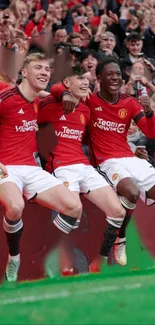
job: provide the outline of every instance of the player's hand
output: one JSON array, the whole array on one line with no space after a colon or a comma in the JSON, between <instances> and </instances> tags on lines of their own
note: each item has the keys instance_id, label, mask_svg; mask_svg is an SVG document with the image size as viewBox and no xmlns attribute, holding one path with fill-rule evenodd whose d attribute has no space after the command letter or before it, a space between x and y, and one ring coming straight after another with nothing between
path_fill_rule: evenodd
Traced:
<instances>
[{"instance_id":1,"label":"player's hand","mask_svg":"<svg viewBox=\"0 0 155 325\"><path fill-rule=\"evenodd\" d=\"M142 105L145 113L148 113L152 111L150 105L150 97L146 95L147 96L140 96L139 99L140 104Z\"/></svg>"},{"instance_id":2,"label":"player's hand","mask_svg":"<svg viewBox=\"0 0 155 325\"><path fill-rule=\"evenodd\" d=\"M135 154L136 156L142 159L148 160L148 152L145 150L147 149L137 148Z\"/></svg>"},{"instance_id":3,"label":"player's hand","mask_svg":"<svg viewBox=\"0 0 155 325\"><path fill-rule=\"evenodd\" d=\"M148 60L144 58L143 61L143 62L146 66L151 72L155 72L155 68L153 64Z\"/></svg>"},{"instance_id":4,"label":"player's hand","mask_svg":"<svg viewBox=\"0 0 155 325\"><path fill-rule=\"evenodd\" d=\"M1 163L0 164L0 176L1 178L5 178L8 177L8 172L6 167Z\"/></svg>"},{"instance_id":5,"label":"player's hand","mask_svg":"<svg viewBox=\"0 0 155 325\"><path fill-rule=\"evenodd\" d=\"M73 112L76 106L76 102L74 98L73 98L71 94L64 94L62 98L63 109L64 109L65 114L70 114L68 113Z\"/></svg>"}]
</instances>

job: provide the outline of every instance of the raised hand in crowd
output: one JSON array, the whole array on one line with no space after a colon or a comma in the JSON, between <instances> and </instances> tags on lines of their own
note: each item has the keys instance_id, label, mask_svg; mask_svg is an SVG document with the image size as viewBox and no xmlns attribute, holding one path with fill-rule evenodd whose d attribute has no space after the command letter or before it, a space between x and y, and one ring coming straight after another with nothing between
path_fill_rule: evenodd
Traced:
<instances>
[{"instance_id":1,"label":"raised hand in crowd","mask_svg":"<svg viewBox=\"0 0 155 325\"><path fill-rule=\"evenodd\" d=\"M119 24L119 19L117 15L118 14L116 14L111 11L109 11L108 14L110 19L109 22L110 26L113 22L115 24Z\"/></svg>"},{"instance_id":2,"label":"raised hand in crowd","mask_svg":"<svg viewBox=\"0 0 155 325\"><path fill-rule=\"evenodd\" d=\"M150 97L147 95L143 96L141 96L139 97L139 101L143 108L145 113L148 114L146 113L150 113L151 109L151 106Z\"/></svg>"},{"instance_id":3,"label":"raised hand in crowd","mask_svg":"<svg viewBox=\"0 0 155 325\"><path fill-rule=\"evenodd\" d=\"M34 19L35 23L39 23L41 20L46 14L47 13L43 10L39 10L37 11L36 11Z\"/></svg>"},{"instance_id":4,"label":"raised hand in crowd","mask_svg":"<svg viewBox=\"0 0 155 325\"><path fill-rule=\"evenodd\" d=\"M151 72L155 72L155 67L150 61L145 58L143 58L142 61L145 65Z\"/></svg>"}]
</instances>

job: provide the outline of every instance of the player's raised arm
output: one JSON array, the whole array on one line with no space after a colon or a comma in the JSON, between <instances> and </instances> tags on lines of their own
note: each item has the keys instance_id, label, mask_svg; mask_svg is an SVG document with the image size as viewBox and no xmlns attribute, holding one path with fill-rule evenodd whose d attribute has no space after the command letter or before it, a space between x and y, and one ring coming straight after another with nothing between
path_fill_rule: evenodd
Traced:
<instances>
[{"instance_id":1,"label":"player's raised arm","mask_svg":"<svg viewBox=\"0 0 155 325\"><path fill-rule=\"evenodd\" d=\"M133 114L134 114L133 118L135 122L144 134L149 138L155 138L155 116L150 106L150 100L149 96L142 96L139 98L139 102L133 98L132 101Z\"/></svg>"},{"instance_id":2,"label":"player's raised arm","mask_svg":"<svg viewBox=\"0 0 155 325\"><path fill-rule=\"evenodd\" d=\"M57 99L60 100L62 100L63 108L66 114L71 112L75 109L76 103L73 97L69 91L67 89L63 83L59 83L54 85L51 87L51 95Z\"/></svg>"},{"instance_id":3,"label":"player's raised arm","mask_svg":"<svg viewBox=\"0 0 155 325\"><path fill-rule=\"evenodd\" d=\"M70 93L64 85L64 84L60 82L61 83L59 83L52 85L50 91L52 96L59 100L61 100L63 95L65 95L65 93L70 94Z\"/></svg>"}]
</instances>

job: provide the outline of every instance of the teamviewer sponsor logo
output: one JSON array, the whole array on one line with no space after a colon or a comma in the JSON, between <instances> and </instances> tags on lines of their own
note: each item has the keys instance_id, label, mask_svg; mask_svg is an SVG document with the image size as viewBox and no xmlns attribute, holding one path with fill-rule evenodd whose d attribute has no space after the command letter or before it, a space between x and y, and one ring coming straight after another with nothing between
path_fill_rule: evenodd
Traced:
<instances>
[{"instance_id":1,"label":"teamviewer sponsor logo","mask_svg":"<svg viewBox=\"0 0 155 325\"><path fill-rule=\"evenodd\" d=\"M98 118L96 122L93 123L94 127L97 127L105 131L111 131L119 133L124 133L125 131L125 124L117 123L110 121L106 121L101 118Z\"/></svg>"},{"instance_id":2,"label":"teamviewer sponsor logo","mask_svg":"<svg viewBox=\"0 0 155 325\"><path fill-rule=\"evenodd\" d=\"M33 131L37 131L38 129L37 120L28 121L24 120L22 120L22 123L24 123L20 126L15 126L16 133L17 132L24 132Z\"/></svg>"},{"instance_id":3,"label":"teamviewer sponsor logo","mask_svg":"<svg viewBox=\"0 0 155 325\"><path fill-rule=\"evenodd\" d=\"M80 141L82 140L83 131L78 130L74 129L71 129L65 126L62 126L62 131L55 131L56 135L59 137L73 139Z\"/></svg>"}]
</instances>

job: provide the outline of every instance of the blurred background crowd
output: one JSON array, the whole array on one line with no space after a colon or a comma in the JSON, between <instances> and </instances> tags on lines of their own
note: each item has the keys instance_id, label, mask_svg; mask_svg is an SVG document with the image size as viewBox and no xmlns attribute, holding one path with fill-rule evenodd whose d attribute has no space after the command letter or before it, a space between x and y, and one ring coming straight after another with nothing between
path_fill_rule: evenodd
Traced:
<instances>
[{"instance_id":1,"label":"blurred background crowd","mask_svg":"<svg viewBox=\"0 0 155 325\"><path fill-rule=\"evenodd\" d=\"M19 68L21 59L28 51L32 51L37 47L44 47L47 51L50 57L51 73L51 79L47 90L50 90L51 85L62 80L63 70L70 66L71 70L76 70L85 74L89 80L90 84L90 91L94 92L99 90L99 84L97 80L95 71L97 63L106 55L111 55L115 57L119 60L123 77L122 92L127 93L137 98L141 95L148 95L151 99L151 106L155 111L155 0L0 0L0 44L1 48L0 57L0 90L4 88L20 81L20 73L17 75L13 72ZM148 151L148 157L154 165L154 158L155 140L149 140L145 138L132 122L129 132L129 141L134 152L137 145L145 145Z\"/></svg>"}]
</instances>

